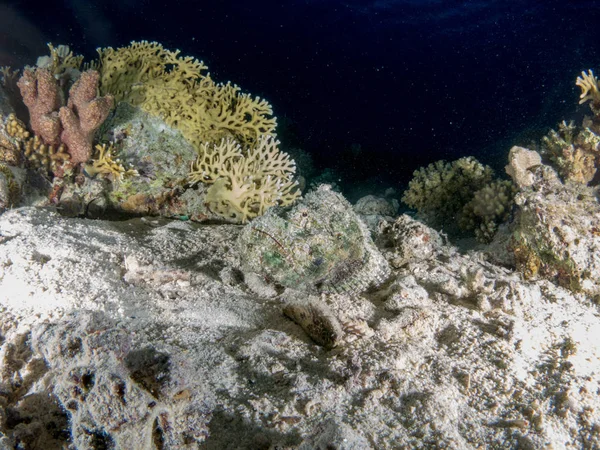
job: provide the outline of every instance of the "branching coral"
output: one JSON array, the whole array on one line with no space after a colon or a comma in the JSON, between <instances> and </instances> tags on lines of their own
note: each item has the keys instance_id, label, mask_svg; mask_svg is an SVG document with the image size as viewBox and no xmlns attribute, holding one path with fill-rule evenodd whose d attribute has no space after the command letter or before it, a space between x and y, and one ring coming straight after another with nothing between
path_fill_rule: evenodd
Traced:
<instances>
[{"instance_id":1,"label":"branching coral","mask_svg":"<svg viewBox=\"0 0 600 450\"><path fill-rule=\"evenodd\" d=\"M558 131L552 130L542 140L542 149L556 167L563 179L583 184L589 183L594 177L597 171L597 160L600 155L600 138L590 127L579 128L575 126L573 122L568 123L564 121L558 126Z\"/></svg>"},{"instance_id":2,"label":"branching coral","mask_svg":"<svg viewBox=\"0 0 600 450\"><path fill-rule=\"evenodd\" d=\"M480 163L474 157L465 157L450 163L441 160L431 164L427 167L418 169L414 173L414 178L410 181L408 190L404 193L402 201L410 207L415 209L428 220L435 224L442 224L454 223L463 206L473 198L473 193L483 187L492 180L493 173L491 168Z\"/></svg>"},{"instance_id":3,"label":"branching coral","mask_svg":"<svg viewBox=\"0 0 600 450\"><path fill-rule=\"evenodd\" d=\"M8 66L2 66L0 69L0 83L3 87L7 87L11 85L16 81L19 71L15 70Z\"/></svg>"},{"instance_id":4,"label":"branching coral","mask_svg":"<svg viewBox=\"0 0 600 450\"><path fill-rule=\"evenodd\" d=\"M463 208L459 223L460 227L466 230L473 230L478 241L485 243L490 242L498 229L498 225L507 220L510 214L511 208L516 190L512 182L504 180L495 180L476 192L473 197Z\"/></svg>"},{"instance_id":5,"label":"branching coral","mask_svg":"<svg viewBox=\"0 0 600 450\"><path fill-rule=\"evenodd\" d=\"M23 149L23 153L28 162L31 167L44 169L46 172L57 173L64 164L70 160L70 156L67 152L64 144L56 145L47 145L42 142L37 135L22 142Z\"/></svg>"},{"instance_id":6,"label":"branching coral","mask_svg":"<svg viewBox=\"0 0 600 450\"><path fill-rule=\"evenodd\" d=\"M83 61L83 55L74 56L73 53L67 45L59 45L58 47L54 47L51 43L48 43L48 47L50 51L50 55L44 57L38 58L37 67L48 67L54 75L59 75L71 69L80 69Z\"/></svg>"},{"instance_id":7,"label":"branching coral","mask_svg":"<svg viewBox=\"0 0 600 450\"><path fill-rule=\"evenodd\" d=\"M138 172L134 169L125 169L120 160L114 156L115 149L113 145L102 144L95 147L97 152L94 158L85 166L85 170L88 175L93 176L99 174L107 177L113 181L118 182L122 180L126 177L137 176Z\"/></svg>"},{"instance_id":8,"label":"branching coral","mask_svg":"<svg viewBox=\"0 0 600 450\"><path fill-rule=\"evenodd\" d=\"M224 140L219 144L205 144L200 147L198 159L192 164L189 180L193 183L203 182L211 185L206 196L206 201L213 212L237 222L244 223L253 218L264 214L267 208L276 205L288 205L295 201L300 195L297 184L292 178L295 172L295 165L288 155L279 151L278 146L279 142L270 136L261 136L256 146L244 149L233 140Z\"/></svg>"},{"instance_id":9,"label":"branching coral","mask_svg":"<svg viewBox=\"0 0 600 450\"><path fill-rule=\"evenodd\" d=\"M4 162L11 166L20 166L23 161L27 162L27 166L39 169L43 169L47 172L53 173L57 173L64 164L70 160L70 155L67 153L65 144L55 145L49 145L44 143L38 135L31 136L24 123L17 118L14 113L10 113L7 117L3 126L0 127L0 162Z\"/></svg>"},{"instance_id":10,"label":"branching coral","mask_svg":"<svg viewBox=\"0 0 600 450\"><path fill-rule=\"evenodd\" d=\"M132 42L130 46L118 49L108 48L99 50L99 63L97 67L101 74L100 87L102 93L114 95L116 101L126 101L162 118L170 125L180 130L189 142L198 148L205 143L219 143L222 139L232 138L245 146L254 145L262 134L273 134L276 124L271 107L265 100L242 93L239 87L230 83L217 85L210 77L204 64L193 58L179 56L179 51L167 51L157 42Z\"/></svg>"}]
</instances>

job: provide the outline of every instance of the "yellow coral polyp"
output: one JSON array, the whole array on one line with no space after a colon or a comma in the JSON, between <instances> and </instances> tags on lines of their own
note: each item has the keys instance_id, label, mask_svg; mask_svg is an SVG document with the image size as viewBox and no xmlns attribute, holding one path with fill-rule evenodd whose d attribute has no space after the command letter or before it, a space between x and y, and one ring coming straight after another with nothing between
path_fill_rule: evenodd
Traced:
<instances>
[{"instance_id":1,"label":"yellow coral polyp","mask_svg":"<svg viewBox=\"0 0 600 450\"><path fill-rule=\"evenodd\" d=\"M600 93L598 85L598 78L594 76L593 71L589 70L587 74L584 70L582 73L582 76L577 78L576 83L582 90L579 103L580 104L590 101L593 103L600 103Z\"/></svg>"},{"instance_id":2,"label":"yellow coral polyp","mask_svg":"<svg viewBox=\"0 0 600 450\"><path fill-rule=\"evenodd\" d=\"M205 144L201 146L197 160L192 165L189 179L191 183L203 182L211 185L206 194L206 201L212 211L226 218L242 223L264 214L269 207L277 205L287 206L295 201L300 195L297 183L292 178L295 172L295 162L286 154L278 150L278 142L271 136L266 135L259 138L256 146L244 150L239 144L232 140L222 140L220 144Z\"/></svg>"},{"instance_id":3,"label":"yellow coral polyp","mask_svg":"<svg viewBox=\"0 0 600 450\"><path fill-rule=\"evenodd\" d=\"M95 158L91 160L91 164L87 164L85 167L85 171L89 176L93 177L99 174L105 176L115 182L122 181L124 177L137 176L138 172L134 169L125 169L119 160L114 158L114 146L111 144L107 146L106 144L99 144L95 146L97 153Z\"/></svg>"}]
</instances>

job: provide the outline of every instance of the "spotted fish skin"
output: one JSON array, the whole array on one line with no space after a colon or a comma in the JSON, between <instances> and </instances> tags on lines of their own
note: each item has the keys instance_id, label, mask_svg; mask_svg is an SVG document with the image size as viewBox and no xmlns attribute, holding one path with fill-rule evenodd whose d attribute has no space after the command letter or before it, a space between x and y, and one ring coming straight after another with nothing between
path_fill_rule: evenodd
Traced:
<instances>
[{"instance_id":1,"label":"spotted fish skin","mask_svg":"<svg viewBox=\"0 0 600 450\"><path fill-rule=\"evenodd\" d=\"M309 193L297 205L287 210L274 208L247 225L239 236L239 247L244 270L257 273L285 287L302 290L312 293L339 293L354 294L362 292L372 285L379 285L388 277L390 270L387 262L374 245L367 228L353 210L351 205L342 195L331 190L329 186L324 185Z\"/></svg>"}]
</instances>

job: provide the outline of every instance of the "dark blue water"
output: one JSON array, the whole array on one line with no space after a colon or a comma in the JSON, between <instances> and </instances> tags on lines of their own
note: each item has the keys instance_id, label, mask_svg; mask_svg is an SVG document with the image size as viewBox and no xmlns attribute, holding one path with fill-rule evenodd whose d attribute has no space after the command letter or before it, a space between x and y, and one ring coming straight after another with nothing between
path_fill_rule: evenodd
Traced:
<instances>
[{"instance_id":1,"label":"dark blue water","mask_svg":"<svg viewBox=\"0 0 600 450\"><path fill-rule=\"evenodd\" d=\"M46 53L45 42L68 44L77 52L93 58L97 46L122 46L133 40L155 40L205 61L215 81L233 81L247 91L270 100L281 123L287 124L280 132L285 145L301 146L312 154L319 167L337 167L347 188L375 178L383 185L403 186L415 168L438 159L453 159L470 154L501 170L510 146L537 138L560 120L582 114L588 107L579 107L575 79L583 69L600 69L600 1L538 1L482 0L476 1L428 0L333 1L321 0L289 1L157 1L113 0L105 1L61 0L43 3L17 1L0 3L0 65L33 63L37 55Z\"/></svg>"}]
</instances>

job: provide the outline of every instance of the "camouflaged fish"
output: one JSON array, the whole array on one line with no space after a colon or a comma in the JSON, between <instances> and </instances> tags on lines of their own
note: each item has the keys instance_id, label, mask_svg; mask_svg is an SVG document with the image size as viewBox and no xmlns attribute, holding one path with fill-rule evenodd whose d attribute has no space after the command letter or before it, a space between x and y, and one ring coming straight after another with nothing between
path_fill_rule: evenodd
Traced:
<instances>
[{"instance_id":1,"label":"camouflaged fish","mask_svg":"<svg viewBox=\"0 0 600 450\"><path fill-rule=\"evenodd\" d=\"M322 185L289 210L273 208L246 226L240 235L239 243L244 270L257 273L286 287L321 293L360 293L372 285L379 285L386 279L390 271L387 262L374 245L367 228L354 212L351 205L342 195L331 190L330 186Z\"/></svg>"}]
</instances>

